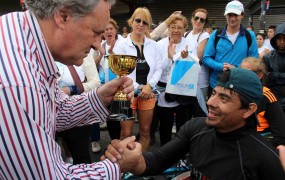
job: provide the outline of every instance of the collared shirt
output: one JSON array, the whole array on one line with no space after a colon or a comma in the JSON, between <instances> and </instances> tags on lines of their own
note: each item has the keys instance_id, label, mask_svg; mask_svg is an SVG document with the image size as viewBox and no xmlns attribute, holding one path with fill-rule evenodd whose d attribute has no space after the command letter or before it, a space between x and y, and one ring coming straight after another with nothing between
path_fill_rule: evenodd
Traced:
<instances>
[{"instance_id":1,"label":"collared shirt","mask_svg":"<svg viewBox=\"0 0 285 180\"><path fill-rule=\"evenodd\" d=\"M88 124L105 120L109 112L106 108L100 101L95 89L79 96L74 96L70 97L62 93L58 86L57 81L59 73L51 53L48 48L37 20L35 16L28 11L11 13L0 17L0 179L72 179L76 178L83 179L120 179L120 170L117 164L114 164L107 160L92 164L71 165L62 161L60 148L54 140L56 130L60 131L74 126Z\"/></svg>"}]
</instances>

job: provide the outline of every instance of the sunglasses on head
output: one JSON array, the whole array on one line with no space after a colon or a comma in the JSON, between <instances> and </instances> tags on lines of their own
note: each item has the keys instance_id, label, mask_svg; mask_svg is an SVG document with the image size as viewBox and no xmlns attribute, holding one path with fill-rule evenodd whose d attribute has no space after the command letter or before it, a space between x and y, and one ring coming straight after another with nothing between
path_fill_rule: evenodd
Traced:
<instances>
[{"instance_id":1,"label":"sunglasses on head","mask_svg":"<svg viewBox=\"0 0 285 180\"><path fill-rule=\"evenodd\" d=\"M143 25L148 25L148 23L147 22L142 20L143 19L135 19L134 21L139 24L140 24L142 21Z\"/></svg>"},{"instance_id":2,"label":"sunglasses on head","mask_svg":"<svg viewBox=\"0 0 285 180\"><path fill-rule=\"evenodd\" d=\"M206 19L196 16L195 15L193 19L195 20L193 21L198 21L200 19L201 24L202 23L205 23L206 21Z\"/></svg>"}]
</instances>

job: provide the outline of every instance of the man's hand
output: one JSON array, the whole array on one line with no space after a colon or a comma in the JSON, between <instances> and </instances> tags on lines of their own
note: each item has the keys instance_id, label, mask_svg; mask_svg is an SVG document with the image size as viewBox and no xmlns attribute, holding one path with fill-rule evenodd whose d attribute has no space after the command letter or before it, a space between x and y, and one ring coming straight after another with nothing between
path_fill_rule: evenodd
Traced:
<instances>
[{"instance_id":1,"label":"man's hand","mask_svg":"<svg viewBox=\"0 0 285 180\"><path fill-rule=\"evenodd\" d=\"M101 160L104 160L106 158L110 159L113 162L117 162L120 166L122 172L131 172L135 174L140 174L144 172L146 167L145 161L142 155L142 149L141 144L135 142L135 136L133 136L125 139L121 141L119 140L114 140L109 144L104 156L101 157Z\"/></svg>"},{"instance_id":2,"label":"man's hand","mask_svg":"<svg viewBox=\"0 0 285 180\"><path fill-rule=\"evenodd\" d=\"M108 105L110 104L118 88L121 86L124 93L127 94L128 99L129 99L133 98L134 94L134 88L132 79L129 78L125 76L121 78L117 78L113 80L108 82L102 86L97 89L97 93L102 103L107 106Z\"/></svg>"},{"instance_id":3,"label":"man's hand","mask_svg":"<svg viewBox=\"0 0 285 180\"><path fill-rule=\"evenodd\" d=\"M61 89L63 92L64 93L70 96L71 94L70 89L67 85L66 87L62 87Z\"/></svg>"},{"instance_id":4,"label":"man's hand","mask_svg":"<svg viewBox=\"0 0 285 180\"><path fill-rule=\"evenodd\" d=\"M224 63L223 66L223 71L226 71L232 68L235 68L235 66L228 63Z\"/></svg>"}]
</instances>

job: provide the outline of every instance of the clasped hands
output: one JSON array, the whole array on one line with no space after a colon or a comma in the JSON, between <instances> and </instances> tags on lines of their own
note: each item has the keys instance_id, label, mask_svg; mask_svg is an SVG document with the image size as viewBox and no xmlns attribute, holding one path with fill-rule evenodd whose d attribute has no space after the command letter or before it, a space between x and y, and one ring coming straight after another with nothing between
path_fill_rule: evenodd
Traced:
<instances>
[{"instance_id":1,"label":"clasped hands","mask_svg":"<svg viewBox=\"0 0 285 180\"><path fill-rule=\"evenodd\" d=\"M101 158L101 160L105 160L107 158L114 163L118 163L120 167L122 172L131 172L137 175L142 174L145 170L146 166L145 161L142 155L142 147L140 143L135 142L135 136L131 136L123 140L113 140L112 139L111 144L109 144L105 153Z\"/></svg>"},{"instance_id":2,"label":"clasped hands","mask_svg":"<svg viewBox=\"0 0 285 180\"><path fill-rule=\"evenodd\" d=\"M142 100L147 100L155 97L153 91L152 93L151 86L148 84L144 85L142 85L137 88L142 92L138 95L138 98Z\"/></svg>"}]
</instances>

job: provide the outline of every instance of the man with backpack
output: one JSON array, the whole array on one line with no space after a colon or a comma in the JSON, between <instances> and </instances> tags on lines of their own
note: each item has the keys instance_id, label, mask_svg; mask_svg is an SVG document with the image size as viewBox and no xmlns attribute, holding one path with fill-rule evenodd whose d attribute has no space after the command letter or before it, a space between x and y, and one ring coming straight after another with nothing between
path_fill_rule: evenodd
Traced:
<instances>
[{"instance_id":1,"label":"man with backpack","mask_svg":"<svg viewBox=\"0 0 285 180\"><path fill-rule=\"evenodd\" d=\"M244 16L244 8L242 3L238 1L232 1L227 4L225 9L225 13L227 24L223 29L214 31L211 35L206 46L202 60L202 63L210 69L210 82L209 93L211 94L212 89L217 85L218 75L224 71L234 67L239 67L242 60L247 57L258 57L258 52L257 41L256 43L254 32L248 31L241 25L241 21Z\"/></svg>"}]
</instances>

